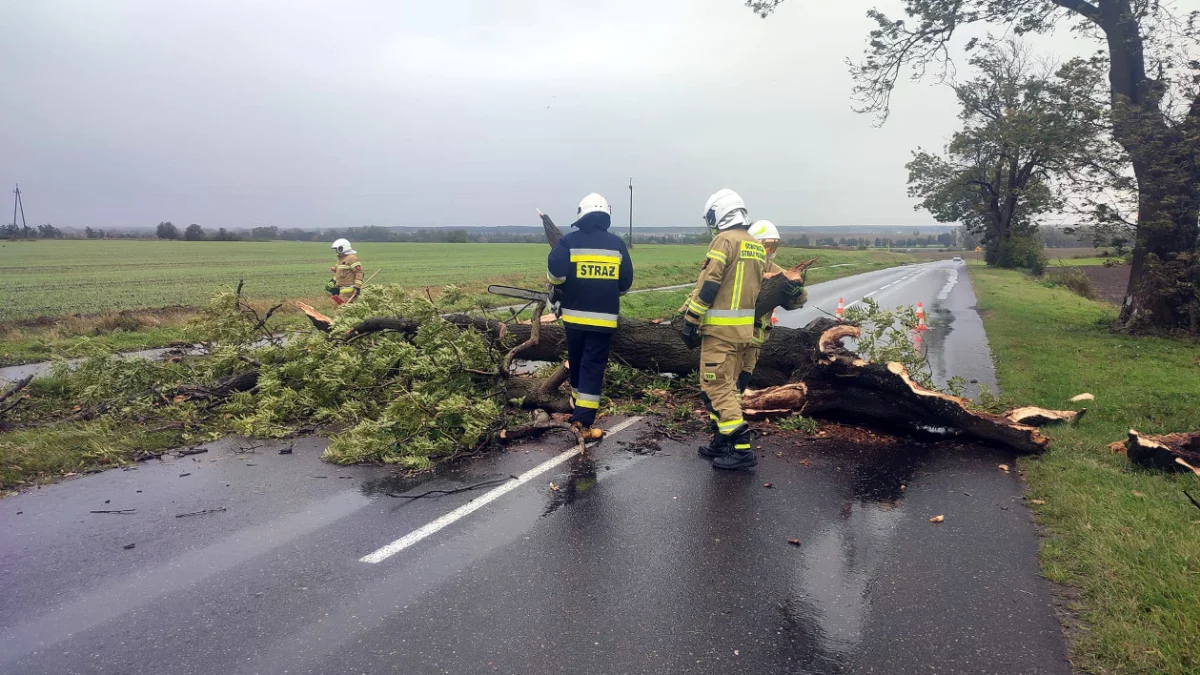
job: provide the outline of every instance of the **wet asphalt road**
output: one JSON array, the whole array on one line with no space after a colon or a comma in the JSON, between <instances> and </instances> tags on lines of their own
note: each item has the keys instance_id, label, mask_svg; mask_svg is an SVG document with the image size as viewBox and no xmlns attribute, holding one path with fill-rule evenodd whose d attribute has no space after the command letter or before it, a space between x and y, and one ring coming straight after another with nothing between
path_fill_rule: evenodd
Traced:
<instances>
[{"instance_id":1,"label":"wet asphalt road","mask_svg":"<svg viewBox=\"0 0 1200 675\"><path fill-rule=\"evenodd\" d=\"M206 454L152 462L43 488L0 501L0 673L214 674L269 673L1067 673L1061 635L1035 557L1037 542L1016 476L996 468L1013 458L988 448L892 447L836 452L816 442L778 435L762 439L762 461L754 473L718 474L694 454L698 438L683 443L655 440L640 421L589 452L587 460L573 458L375 565L360 559L486 494L484 490L406 501L383 495L459 487L520 474L558 455L569 443L554 437L487 457L425 482L397 481L380 467L333 467L319 462L320 440L297 441L291 455L279 455L276 443L242 455L236 441L217 444ZM89 510L137 508L129 515L91 514ZM179 519L175 515L218 508L227 510Z\"/></svg>"},{"instance_id":2,"label":"wet asphalt road","mask_svg":"<svg viewBox=\"0 0 1200 675\"><path fill-rule=\"evenodd\" d=\"M998 390L986 334L975 307L976 301L965 264L948 260L894 268L838 279L809 287L809 301L803 309L790 312L778 311L779 326L798 328L819 317L834 315L840 298L848 309L869 296L886 309L902 306L916 307L919 302L924 304L929 329L921 336L930 361L934 381L943 385L955 374L966 381L965 394L973 398L978 396L981 383L994 393Z\"/></svg>"},{"instance_id":3,"label":"wet asphalt road","mask_svg":"<svg viewBox=\"0 0 1200 675\"><path fill-rule=\"evenodd\" d=\"M320 462L321 439L296 440L293 454L277 454L281 445L226 441L201 454L92 475L0 500L0 673L220 674L265 673L1067 673L1063 639L1036 561L1037 539L1017 475L997 469L1015 458L996 449L930 444L876 447L866 439L851 450L833 450L824 440L775 435L761 440L761 463L753 473L718 474L694 454L699 440L665 441L636 421L580 459L571 458L536 475L527 474L562 458L569 442L554 436L470 462L424 480L398 480L381 467L337 467ZM861 275L830 291L850 302L874 290L883 304L912 304L932 290L930 343L948 372L967 366L991 373L977 362L987 345L971 344L973 296L961 267L939 263ZM478 490L409 501L386 496L460 487L500 480ZM411 542L375 564L362 559ZM92 514L106 509L137 509L129 514ZM828 301L814 290L811 305Z\"/></svg>"}]
</instances>

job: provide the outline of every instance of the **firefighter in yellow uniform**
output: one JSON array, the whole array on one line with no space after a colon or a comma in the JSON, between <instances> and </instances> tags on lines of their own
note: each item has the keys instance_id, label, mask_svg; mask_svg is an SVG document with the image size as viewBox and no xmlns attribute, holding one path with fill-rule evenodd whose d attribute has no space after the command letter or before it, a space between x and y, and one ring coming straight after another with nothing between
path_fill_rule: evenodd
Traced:
<instances>
[{"instance_id":1,"label":"firefighter in yellow uniform","mask_svg":"<svg viewBox=\"0 0 1200 675\"><path fill-rule=\"evenodd\" d=\"M697 285L685 305L682 337L688 347L701 347L700 370L701 386L707 404L716 416L716 428L711 444L700 449L701 455L712 458L713 468L732 470L749 469L758 463L751 446L750 428L743 419L737 382L753 344L755 306L766 264L765 248L748 233L750 222L744 202L736 192L724 188L710 197L705 207L704 219L713 236Z\"/></svg>"},{"instance_id":2,"label":"firefighter in yellow uniform","mask_svg":"<svg viewBox=\"0 0 1200 675\"><path fill-rule=\"evenodd\" d=\"M785 270L773 261L780 242L780 235L778 229L770 220L758 220L753 222L748 232L765 247L767 261L764 275L782 274ZM745 391L749 384L763 345L769 336L774 312L772 311L759 318L755 331L751 349L746 359L743 372L739 374L738 385L739 393ZM785 289L784 303L779 306L786 310L794 310L802 308L807 300L807 291L802 282L790 282Z\"/></svg>"},{"instance_id":3,"label":"firefighter in yellow uniform","mask_svg":"<svg viewBox=\"0 0 1200 675\"><path fill-rule=\"evenodd\" d=\"M363 284L363 268L356 254L348 240L341 238L334 241L331 247L336 253L338 257L338 263L330 270L334 272L334 278L330 285L330 292L336 305L353 302L358 296Z\"/></svg>"}]
</instances>

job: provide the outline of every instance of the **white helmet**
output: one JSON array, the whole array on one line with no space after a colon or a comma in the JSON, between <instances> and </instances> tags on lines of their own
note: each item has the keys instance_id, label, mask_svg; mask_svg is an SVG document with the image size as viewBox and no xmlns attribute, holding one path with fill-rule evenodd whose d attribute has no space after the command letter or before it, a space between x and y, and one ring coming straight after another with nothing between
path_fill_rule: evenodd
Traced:
<instances>
[{"instance_id":1,"label":"white helmet","mask_svg":"<svg viewBox=\"0 0 1200 675\"><path fill-rule=\"evenodd\" d=\"M750 235L760 242L773 240L777 242L781 238L777 227L770 220L756 220L750 227L748 231Z\"/></svg>"},{"instance_id":2,"label":"white helmet","mask_svg":"<svg viewBox=\"0 0 1200 675\"><path fill-rule=\"evenodd\" d=\"M735 226L748 224L748 216L745 203L739 194L730 189L722 189L710 196L706 202L703 216L705 223L711 231L724 230Z\"/></svg>"},{"instance_id":3,"label":"white helmet","mask_svg":"<svg viewBox=\"0 0 1200 675\"><path fill-rule=\"evenodd\" d=\"M355 254L355 252L352 248L350 242L344 238L339 238L333 242L331 248L336 251L340 255L344 255Z\"/></svg>"},{"instance_id":4,"label":"white helmet","mask_svg":"<svg viewBox=\"0 0 1200 675\"><path fill-rule=\"evenodd\" d=\"M591 213L603 213L611 215L611 208L605 198L596 193L592 193L583 198L579 204L577 214L577 220Z\"/></svg>"}]
</instances>

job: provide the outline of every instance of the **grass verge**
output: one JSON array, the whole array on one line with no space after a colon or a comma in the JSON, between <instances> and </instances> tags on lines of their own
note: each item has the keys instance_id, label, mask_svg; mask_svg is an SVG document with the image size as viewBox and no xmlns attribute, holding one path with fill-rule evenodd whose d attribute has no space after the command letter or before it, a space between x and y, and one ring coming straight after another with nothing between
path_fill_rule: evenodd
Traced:
<instances>
[{"instance_id":1,"label":"grass verge","mask_svg":"<svg viewBox=\"0 0 1200 675\"><path fill-rule=\"evenodd\" d=\"M1191 474L1170 475L1139 469L1106 447L1123 438L1130 427L1149 434L1200 429L1200 347L1192 341L1118 335L1108 330L1116 311L1111 305L1087 300L1061 288L1046 288L1019 272L972 266L970 270L1005 399L1054 408L1068 406L1067 398L1085 391L1095 395L1088 414L1077 426L1046 430L1054 442L1045 456L1021 462L1034 510L1045 535L1040 554L1045 576L1079 591L1070 609L1081 623L1068 631L1072 661L1082 672L1190 674L1200 672L1200 513L1182 494L1183 489L1200 492L1200 482Z\"/></svg>"}]
</instances>

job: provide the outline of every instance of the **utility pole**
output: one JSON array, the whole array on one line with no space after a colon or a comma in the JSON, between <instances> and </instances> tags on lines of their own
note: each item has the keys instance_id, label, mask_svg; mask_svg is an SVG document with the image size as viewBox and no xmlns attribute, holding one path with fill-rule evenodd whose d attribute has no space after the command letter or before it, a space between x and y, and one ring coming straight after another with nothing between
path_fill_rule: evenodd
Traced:
<instances>
[{"instance_id":1,"label":"utility pole","mask_svg":"<svg viewBox=\"0 0 1200 675\"><path fill-rule=\"evenodd\" d=\"M18 208L19 206L21 219L22 228L27 227L23 210L23 204L18 183L14 190L14 206L13 227L16 228Z\"/></svg>"},{"instance_id":2,"label":"utility pole","mask_svg":"<svg viewBox=\"0 0 1200 675\"><path fill-rule=\"evenodd\" d=\"M632 177L630 177L629 182L630 199L629 208L629 231L628 244L629 248L633 248L633 223L632 219L633 205L633 192Z\"/></svg>"}]
</instances>

